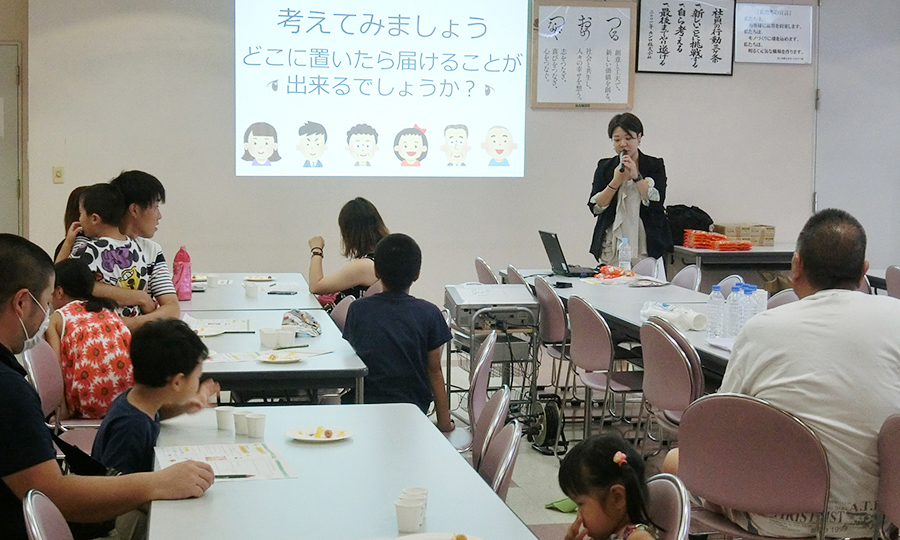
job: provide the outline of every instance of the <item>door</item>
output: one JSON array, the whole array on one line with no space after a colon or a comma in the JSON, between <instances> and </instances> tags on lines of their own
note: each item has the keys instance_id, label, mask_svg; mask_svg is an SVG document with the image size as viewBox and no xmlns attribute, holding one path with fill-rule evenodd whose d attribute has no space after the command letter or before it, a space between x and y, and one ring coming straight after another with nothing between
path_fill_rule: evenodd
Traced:
<instances>
[{"instance_id":1,"label":"door","mask_svg":"<svg viewBox=\"0 0 900 540\"><path fill-rule=\"evenodd\" d=\"M19 77L18 73L19 61L19 46L15 44L0 44L0 232L21 234L20 222L21 200L20 180L21 176L19 137Z\"/></svg>"}]
</instances>

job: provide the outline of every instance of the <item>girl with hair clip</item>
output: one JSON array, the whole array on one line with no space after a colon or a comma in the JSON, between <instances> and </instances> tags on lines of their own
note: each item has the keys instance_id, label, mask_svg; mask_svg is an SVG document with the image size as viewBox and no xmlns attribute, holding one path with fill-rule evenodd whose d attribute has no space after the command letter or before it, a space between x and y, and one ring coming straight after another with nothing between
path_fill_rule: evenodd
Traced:
<instances>
[{"instance_id":1,"label":"girl with hair clip","mask_svg":"<svg viewBox=\"0 0 900 540\"><path fill-rule=\"evenodd\" d=\"M78 418L103 418L115 397L134 385L133 370L129 352L131 333L115 310L117 306L114 301L93 296L94 276L86 264L78 259L66 259L56 264L56 280L51 302L54 309L45 337L59 359L63 374L66 406L65 417Z\"/></svg>"},{"instance_id":2,"label":"girl with hair clip","mask_svg":"<svg viewBox=\"0 0 900 540\"><path fill-rule=\"evenodd\" d=\"M576 519L567 531L566 540L581 540L587 537L594 540L656 540L658 527L650 520L647 509L648 492L646 484L643 459L627 442L617 435L596 435L588 438L572 448L561 463L558 477L561 490L579 506Z\"/></svg>"}]
</instances>

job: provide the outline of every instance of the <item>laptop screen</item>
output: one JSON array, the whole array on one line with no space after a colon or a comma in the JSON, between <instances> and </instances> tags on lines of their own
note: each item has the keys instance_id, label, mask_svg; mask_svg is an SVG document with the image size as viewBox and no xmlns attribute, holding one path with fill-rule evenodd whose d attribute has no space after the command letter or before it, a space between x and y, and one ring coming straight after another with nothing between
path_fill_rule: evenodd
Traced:
<instances>
[{"instance_id":1,"label":"laptop screen","mask_svg":"<svg viewBox=\"0 0 900 540\"><path fill-rule=\"evenodd\" d=\"M560 275L565 275L569 273L568 267L558 239L557 234L545 231L539 231L542 241L550 263L553 274Z\"/></svg>"}]
</instances>

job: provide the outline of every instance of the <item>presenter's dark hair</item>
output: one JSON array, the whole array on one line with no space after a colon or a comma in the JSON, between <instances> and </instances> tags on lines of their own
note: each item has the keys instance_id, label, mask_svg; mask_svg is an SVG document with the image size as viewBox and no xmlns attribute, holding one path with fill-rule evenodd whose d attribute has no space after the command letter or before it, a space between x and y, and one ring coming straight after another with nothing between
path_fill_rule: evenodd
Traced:
<instances>
[{"instance_id":1,"label":"presenter's dark hair","mask_svg":"<svg viewBox=\"0 0 900 540\"><path fill-rule=\"evenodd\" d=\"M385 290L392 291L400 291L408 289L420 274L422 256L420 248L412 238L405 234L395 233L387 236L380 241L375 250L375 270L384 285Z\"/></svg>"},{"instance_id":2,"label":"presenter's dark hair","mask_svg":"<svg viewBox=\"0 0 900 540\"><path fill-rule=\"evenodd\" d=\"M80 216L80 208L79 206L81 193L89 186L78 186L71 191L67 201L64 218L65 229L66 233L73 222L78 221Z\"/></svg>"},{"instance_id":3,"label":"presenter's dark hair","mask_svg":"<svg viewBox=\"0 0 900 540\"><path fill-rule=\"evenodd\" d=\"M133 365L135 382L149 387L160 388L166 385L172 377L178 374L189 375L207 356L208 350L202 341L186 323L177 319L159 319L144 324L133 333L130 348L130 353Z\"/></svg>"},{"instance_id":4,"label":"presenter's dark hair","mask_svg":"<svg viewBox=\"0 0 900 540\"><path fill-rule=\"evenodd\" d=\"M258 122L249 126L245 132L244 137L244 143L248 143L250 135L259 136L264 136L273 137L275 143L278 143L277 132L273 126L264 122ZM282 159L276 148L269 158L270 163ZM241 159L247 161L253 161L254 157L250 154L249 150L245 150L244 154Z\"/></svg>"},{"instance_id":5,"label":"presenter's dark hair","mask_svg":"<svg viewBox=\"0 0 900 540\"><path fill-rule=\"evenodd\" d=\"M48 285L54 273L53 261L48 254L35 244L17 235L2 233L0 237L0 313L4 310L8 301L19 291L24 288L28 289L35 298L39 298Z\"/></svg>"},{"instance_id":6,"label":"presenter's dark hair","mask_svg":"<svg viewBox=\"0 0 900 540\"><path fill-rule=\"evenodd\" d=\"M304 125L299 128L298 133L299 136L310 135L316 135L320 134L324 136L324 141L327 142L327 133L325 127L321 124L314 122L307 121Z\"/></svg>"},{"instance_id":7,"label":"presenter's dark hair","mask_svg":"<svg viewBox=\"0 0 900 540\"><path fill-rule=\"evenodd\" d=\"M85 309L89 312L98 312L105 308L112 310L119 306L111 299L94 296L92 291L96 281L93 273L84 261L70 258L62 261L55 265L56 276L55 281L55 287L60 287L67 296L79 300L85 301Z\"/></svg>"},{"instance_id":8,"label":"presenter's dark hair","mask_svg":"<svg viewBox=\"0 0 900 540\"><path fill-rule=\"evenodd\" d=\"M799 234L797 242L797 251L801 260L805 277L812 286L818 289L857 289L863 277L866 245L867 241L864 229L858 220L845 211L831 208L823 210L810 217Z\"/></svg>"},{"instance_id":9,"label":"presenter's dark hair","mask_svg":"<svg viewBox=\"0 0 900 540\"><path fill-rule=\"evenodd\" d=\"M428 145L427 138L423 130L416 127L412 128L406 128L400 131L395 137L393 148L394 147L398 146L402 136L409 135L414 135L420 137L422 144L425 148L418 161L424 160L428 153L427 149ZM404 159L397 150L394 150L396 157L402 161L405 160Z\"/></svg>"},{"instance_id":10,"label":"presenter's dark hair","mask_svg":"<svg viewBox=\"0 0 900 540\"><path fill-rule=\"evenodd\" d=\"M373 135L376 145L378 141L378 134L376 130L372 127L366 124L357 124L350 129L347 133L347 143L349 144L352 135Z\"/></svg>"},{"instance_id":11,"label":"presenter's dark hair","mask_svg":"<svg viewBox=\"0 0 900 540\"><path fill-rule=\"evenodd\" d=\"M338 220L342 241L342 255L354 259L363 257L374 253L376 246L380 240L390 233L375 206L369 201L361 197L357 197L344 205L339 213Z\"/></svg>"},{"instance_id":12,"label":"presenter's dark hair","mask_svg":"<svg viewBox=\"0 0 900 540\"><path fill-rule=\"evenodd\" d=\"M610 121L608 127L608 136L611 140L614 131L618 126L628 133L633 133L639 135L643 135L643 127L642 123L638 117L631 113L622 113L614 116Z\"/></svg>"},{"instance_id":13,"label":"presenter's dark hair","mask_svg":"<svg viewBox=\"0 0 900 540\"><path fill-rule=\"evenodd\" d=\"M80 197L80 204L84 209L87 215L97 214L101 219L104 224L118 227L126 211L126 206L123 194L116 186L105 183L99 183L88 187L82 193Z\"/></svg>"},{"instance_id":14,"label":"presenter's dark hair","mask_svg":"<svg viewBox=\"0 0 900 540\"><path fill-rule=\"evenodd\" d=\"M135 170L121 172L123 173L110 181L110 183L119 189L123 195L127 209L131 204L135 204L144 209L148 208L155 203L165 203L165 189L161 182L154 176L143 171Z\"/></svg>"}]
</instances>

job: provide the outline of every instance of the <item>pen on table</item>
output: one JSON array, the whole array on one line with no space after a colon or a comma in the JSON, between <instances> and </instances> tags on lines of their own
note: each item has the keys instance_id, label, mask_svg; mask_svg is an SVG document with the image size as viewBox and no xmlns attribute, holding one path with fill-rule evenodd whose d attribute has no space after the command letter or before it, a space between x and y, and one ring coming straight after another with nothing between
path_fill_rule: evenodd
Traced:
<instances>
[{"instance_id":1,"label":"pen on table","mask_svg":"<svg viewBox=\"0 0 900 540\"><path fill-rule=\"evenodd\" d=\"M251 474L225 474L223 475L215 475L215 479L240 479L251 478L255 476Z\"/></svg>"}]
</instances>

